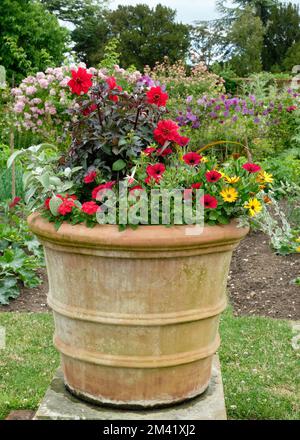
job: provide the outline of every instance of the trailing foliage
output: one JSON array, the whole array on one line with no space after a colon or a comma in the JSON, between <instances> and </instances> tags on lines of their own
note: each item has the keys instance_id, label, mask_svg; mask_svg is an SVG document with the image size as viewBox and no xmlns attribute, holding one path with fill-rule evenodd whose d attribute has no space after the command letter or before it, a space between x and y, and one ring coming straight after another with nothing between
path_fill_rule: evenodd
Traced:
<instances>
[{"instance_id":1,"label":"trailing foliage","mask_svg":"<svg viewBox=\"0 0 300 440\"><path fill-rule=\"evenodd\" d=\"M0 203L0 305L8 304L9 300L15 298L19 295L21 286L32 288L37 287L41 282L36 272L43 264L43 255L40 245L35 237L29 232L26 221L23 217L23 211L20 207L18 198L9 205L6 203Z\"/></svg>"}]
</instances>

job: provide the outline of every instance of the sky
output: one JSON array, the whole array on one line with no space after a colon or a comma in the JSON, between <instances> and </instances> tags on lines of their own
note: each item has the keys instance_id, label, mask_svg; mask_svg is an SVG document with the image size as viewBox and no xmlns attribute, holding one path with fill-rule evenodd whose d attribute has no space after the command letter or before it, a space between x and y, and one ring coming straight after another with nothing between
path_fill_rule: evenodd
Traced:
<instances>
[{"instance_id":1,"label":"sky","mask_svg":"<svg viewBox=\"0 0 300 440\"><path fill-rule=\"evenodd\" d=\"M143 3L153 7L160 3L167 6L177 10L177 20L186 23L190 24L197 20L208 20L217 18L218 16L215 5L215 0L110 0L110 6L113 10L119 5L134 5L139 3ZM290 0L294 3L300 5L300 0ZM231 3L228 1L228 5Z\"/></svg>"}]
</instances>

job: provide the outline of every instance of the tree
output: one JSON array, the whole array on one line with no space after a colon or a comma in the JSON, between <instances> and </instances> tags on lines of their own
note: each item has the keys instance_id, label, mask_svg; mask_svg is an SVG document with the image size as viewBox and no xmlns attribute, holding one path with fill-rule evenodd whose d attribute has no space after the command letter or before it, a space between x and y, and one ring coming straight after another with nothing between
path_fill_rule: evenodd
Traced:
<instances>
[{"instance_id":1,"label":"tree","mask_svg":"<svg viewBox=\"0 0 300 440\"><path fill-rule=\"evenodd\" d=\"M264 40L264 45L262 53L263 67L266 70L281 70L285 59L290 48L300 41L300 22L299 7L291 3L285 4L284 3L272 7L265 33Z\"/></svg>"},{"instance_id":2,"label":"tree","mask_svg":"<svg viewBox=\"0 0 300 440\"><path fill-rule=\"evenodd\" d=\"M286 56L283 62L283 68L287 71L292 72L293 67L297 65L300 65L300 43L299 41L289 48L286 54Z\"/></svg>"},{"instance_id":3,"label":"tree","mask_svg":"<svg viewBox=\"0 0 300 440\"><path fill-rule=\"evenodd\" d=\"M248 8L241 12L238 18L234 22L228 36L229 40L233 45L233 55L230 62L231 66L240 76L244 76L254 72L258 72L262 70L261 52L262 52L264 30L262 22L260 18L253 15L251 8Z\"/></svg>"},{"instance_id":4,"label":"tree","mask_svg":"<svg viewBox=\"0 0 300 440\"><path fill-rule=\"evenodd\" d=\"M224 41L224 30L222 26L218 26L218 22L216 23L213 21L200 21L195 23L190 29L190 37L192 42L190 52L190 57L193 63L204 62L208 67L212 62L217 60L221 55L223 51Z\"/></svg>"},{"instance_id":5,"label":"tree","mask_svg":"<svg viewBox=\"0 0 300 440\"><path fill-rule=\"evenodd\" d=\"M251 8L255 16L259 17L265 26L267 22L270 14L270 9L274 6L278 4L278 0L232 0L232 7L228 7L226 4L226 0L217 0L217 9L225 16L221 19L232 23L238 16L240 12L245 10Z\"/></svg>"},{"instance_id":6,"label":"tree","mask_svg":"<svg viewBox=\"0 0 300 440\"><path fill-rule=\"evenodd\" d=\"M60 20L70 22L76 26L85 21L88 17L97 15L98 12L106 9L107 5L107 0L39 0L45 7L49 11L58 17Z\"/></svg>"},{"instance_id":7,"label":"tree","mask_svg":"<svg viewBox=\"0 0 300 440\"><path fill-rule=\"evenodd\" d=\"M135 6L120 6L114 11L101 12L97 17L87 17L73 33L72 37L75 42L75 50L83 60L89 64L99 62L103 56L104 47L108 40L116 37L119 41L120 62L123 67L127 67L134 64L136 68L141 69L147 64L153 67L156 61L162 61L164 56L168 56L171 62L175 61L186 56L189 46L189 26L175 22L176 11L162 5L158 5L152 9L142 3Z\"/></svg>"},{"instance_id":8,"label":"tree","mask_svg":"<svg viewBox=\"0 0 300 440\"><path fill-rule=\"evenodd\" d=\"M56 17L50 14L42 5L31 0L1 0L0 5L1 26L0 29L0 63L3 64L7 71L7 79L11 81L13 77L15 82L19 82L23 77L32 72L45 69L49 65L57 65L62 62L66 46L68 35L68 31L60 26Z\"/></svg>"}]
</instances>

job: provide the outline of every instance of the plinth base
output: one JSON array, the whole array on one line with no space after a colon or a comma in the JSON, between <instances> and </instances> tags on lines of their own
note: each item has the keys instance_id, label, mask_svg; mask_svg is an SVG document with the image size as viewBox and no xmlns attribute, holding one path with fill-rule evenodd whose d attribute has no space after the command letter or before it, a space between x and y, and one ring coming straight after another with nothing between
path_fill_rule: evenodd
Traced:
<instances>
[{"instance_id":1,"label":"plinth base","mask_svg":"<svg viewBox=\"0 0 300 440\"><path fill-rule=\"evenodd\" d=\"M67 391L64 385L62 371L58 369L39 407L35 416L35 420L141 420L227 420L220 366L218 356L214 356L212 376L208 389L201 396L180 404L168 408L147 410L127 410L93 405L80 400Z\"/></svg>"}]
</instances>

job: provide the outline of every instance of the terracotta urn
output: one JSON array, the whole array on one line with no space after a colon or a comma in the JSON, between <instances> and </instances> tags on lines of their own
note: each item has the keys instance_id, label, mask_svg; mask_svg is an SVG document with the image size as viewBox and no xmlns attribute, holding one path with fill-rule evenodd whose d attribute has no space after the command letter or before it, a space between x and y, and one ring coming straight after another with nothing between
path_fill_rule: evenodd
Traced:
<instances>
[{"instance_id":1,"label":"terracotta urn","mask_svg":"<svg viewBox=\"0 0 300 440\"><path fill-rule=\"evenodd\" d=\"M188 235L186 226L140 226L137 230L127 229L121 233L115 225L98 225L91 229L83 225L63 224L57 232L53 225L34 212L29 218L29 226L44 246L49 280L49 291L48 302L54 313L55 325L54 343L60 353L65 384L70 392L83 399L96 403L131 408L165 406L187 400L203 393L208 386L211 374L212 359L220 344L218 329L220 315L227 303L226 284L232 252L239 242L248 232L248 228L238 228L235 221L223 226L207 226L200 235Z\"/></svg>"}]
</instances>

